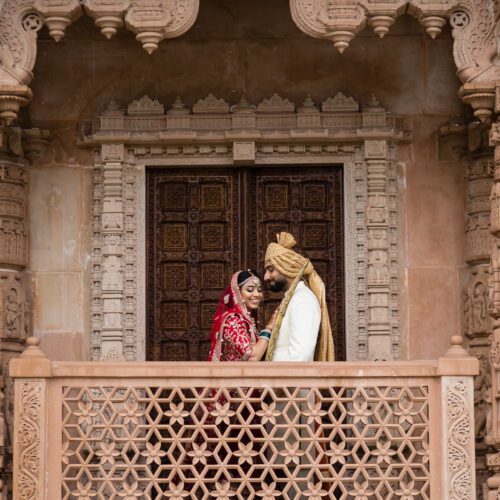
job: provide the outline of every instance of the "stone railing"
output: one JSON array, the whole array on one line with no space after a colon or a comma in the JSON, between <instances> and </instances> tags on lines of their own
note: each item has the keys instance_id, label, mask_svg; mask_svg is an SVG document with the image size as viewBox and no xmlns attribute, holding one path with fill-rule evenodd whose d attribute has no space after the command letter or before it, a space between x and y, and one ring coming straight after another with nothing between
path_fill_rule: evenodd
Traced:
<instances>
[{"instance_id":1,"label":"stone railing","mask_svg":"<svg viewBox=\"0 0 500 500\"><path fill-rule=\"evenodd\" d=\"M49 361L38 348L38 339L30 338L22 356L10 363L15 383L14 495L15 499L100 498L308 498L367 498L474 499L473 375L478 371L477 360L467 356L458 339L445 357L435 361L294 364L288 363L102 363Z\"/></svg>"}]
</instances>

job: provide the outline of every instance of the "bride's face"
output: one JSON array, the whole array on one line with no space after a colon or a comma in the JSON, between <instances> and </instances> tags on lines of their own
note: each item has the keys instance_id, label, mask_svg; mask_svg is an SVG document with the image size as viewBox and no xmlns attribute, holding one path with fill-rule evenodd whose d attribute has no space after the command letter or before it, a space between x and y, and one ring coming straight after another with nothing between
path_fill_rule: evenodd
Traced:
<instances>
[{"instance_id":1,"label":"bride's face","mask_svg":"<svg viewBox=\"0 0 500 500\"><path fill-rule=\"evenodd\" d=\"M252 279L247 282L243 284L240 290L243 301L246 305L249 310L256 310L259 306L262 301L263 297L263 291L261 282L257 279Z\"/></svg>"}]
</instances>

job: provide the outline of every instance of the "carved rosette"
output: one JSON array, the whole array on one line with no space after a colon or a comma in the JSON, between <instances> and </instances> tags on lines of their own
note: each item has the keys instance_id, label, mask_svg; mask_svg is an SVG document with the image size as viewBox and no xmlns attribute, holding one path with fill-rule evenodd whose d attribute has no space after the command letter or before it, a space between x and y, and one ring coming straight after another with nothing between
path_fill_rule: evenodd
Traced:
<instances>
[{"instance_id":1,"label":"carved rosette","mask_svg":"<svg viewBox=\"0 0 500 500\"><path fill-rule=\"evenodd\" d=\"M16 420L14 444L14 468L16 475L14 479L14 498L21 500L32 500L45 498L42 492L42 480L44 473L44 461L42 457L42 450L44 450L45 441L43 437L46 424L44 403L45 399L45 381L35 379L31 380L16 380Z\"/></svg>"},{"instance_id":2,"label":"carved rosette","mask_svg":"<svg viewBox=\"0 0 500 500\"><path fill-rule=\"evenodd\" d=\"M447 430L443 437L443 475L445 482L443 486L445 498L452 500L470 499L475 498L474 449L473 417L473 393L472 378L448 377L442 378L443 429Z\"/></svg>"}]
</instances>

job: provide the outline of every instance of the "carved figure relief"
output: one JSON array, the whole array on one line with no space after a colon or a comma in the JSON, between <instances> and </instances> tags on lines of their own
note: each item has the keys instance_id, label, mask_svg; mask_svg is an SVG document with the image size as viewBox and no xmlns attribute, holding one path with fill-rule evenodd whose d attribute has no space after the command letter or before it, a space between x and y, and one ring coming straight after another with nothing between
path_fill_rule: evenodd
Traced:
<instances>
[{"instance_id":1,"label":"carved figure relief","mask_svg":"<svg viewBox=\"0 0 500 500\"><path fill-rule=\"evenodd\" d=\"M491 369L488 356L484 355L478 357L480 364L480 374L474 378L474 405L475 427L475 435L477 440L482 440L489 434L491 434L491 385Z\"/></svg>"},{"instance_id":2,"label":"carved figure relief","mask_svg":"<svg viewBox=\"0 0 500 500\"><path fill-rule=\"evenodd\" d=\"M13 288L9 290L5 304L5 311L4 315L5 321L5 329L8 337L19 337L21 332L21 326L22 312L20 309L20 305L18 301L17 290Z\"/></svg>"},{"instance_id":3,"label":"carved figure relief","mask_svg":"<svg viewBox=\"0 0 500 500\"><path fill-rule=\"evenodd\" d=\"M489 315L489 274L486 266L483 266L472 269L467 287L464 292L463 303L464 332L466 336L473 338L482 335L488 335L491 330L491 321Z\"/></svg>"}]
</instances>

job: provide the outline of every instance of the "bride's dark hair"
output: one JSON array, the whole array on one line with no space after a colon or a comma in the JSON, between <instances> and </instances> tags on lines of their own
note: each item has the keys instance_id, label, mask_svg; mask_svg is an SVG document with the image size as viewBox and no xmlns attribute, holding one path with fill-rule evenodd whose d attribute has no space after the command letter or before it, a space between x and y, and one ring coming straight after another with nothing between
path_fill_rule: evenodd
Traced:
<instances>
[{"instance_id":1,"label":"bride's dark hair","mask_svg":"<svg viewBox=\"0 0 500 500\"><path fill-rule=\"evenodd\" d=\"M240 272L237 278L237 283L239 287L241 287L243 283L247 281L251 276L257 277L263 284L263 281L260 275L256 271L252 269L247 269L249 270L244 270Z\"/></svg>"}]
</instances>

